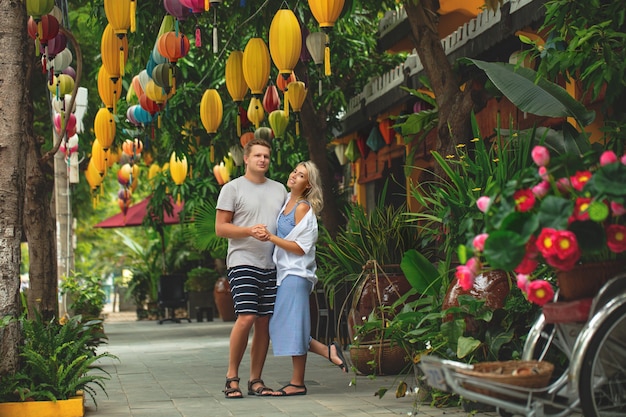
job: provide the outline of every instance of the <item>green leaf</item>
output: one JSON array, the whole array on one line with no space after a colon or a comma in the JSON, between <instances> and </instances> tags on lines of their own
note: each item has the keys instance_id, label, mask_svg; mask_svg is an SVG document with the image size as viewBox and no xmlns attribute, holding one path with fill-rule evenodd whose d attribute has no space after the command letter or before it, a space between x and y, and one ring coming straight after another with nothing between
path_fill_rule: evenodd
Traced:
<instances>
[{"instance_id":1,"label":"green leaf","mask_svg":"<svg viewBox=\"0 0 626 417\"><path fill-rule=\"evenodd\" d=\"M437 270L431 262L415 249L411 249L405 253L401 261L401 268L410 284L421 294L437 295L438 289L434 288L433 283L437 281L439 274Z\"/></svg>"},{"instance_id":2,"label":"green leaf","mask_svg":"<svg viewBox=\"0 0 626 417\"><path fill-rule=\"evenodd\" d=\"M542 228L551 228L559 230L563 230L567 228L569 215L573 212L574 202L557 196L549 195L542 200L538 216L540 224Z\"/></svg>"},{"instance_id":3,"label":"green leaf","mask_svg":"<svg viewBox=\"0 0 626 417\"><path fill-rule=\"evenodd\" d=\"M527 68L519 67L506 63L491 63L474 59L464 58L463 61L469 61L485 72L489 78L502 93L521 110L540 116L555 117L573 117L584 126L589 125L595 118L595 112L587 110L584 106L568 94L566 90L556 84L538 76L536 72Z\"/></svg>"},{"instance_id":4,"label":"green leaf","mask_svg":"<svg viewBox=\"0 0 626 417\"><path fill-rule=\"evenodd\" d=\"M525 250L526 240L522 238L519 234L512 231L504 230L491 232L485 243L484 251L483 253L489 264L492 268L510 271L517 267L522 260L525 254Z\"/></svg>"},{"instance_id":5,"label":"green leaf","mask_svg":"<svg viewBox=\"0 0 626 417\"><path fill-rule=\"evenodd\" d=\"M463 358L475 351L482 343L478 340L472 337L468 337L462 336L458 338L458 343L456 352L459 358Z\"/></svg>"}]
</instances>

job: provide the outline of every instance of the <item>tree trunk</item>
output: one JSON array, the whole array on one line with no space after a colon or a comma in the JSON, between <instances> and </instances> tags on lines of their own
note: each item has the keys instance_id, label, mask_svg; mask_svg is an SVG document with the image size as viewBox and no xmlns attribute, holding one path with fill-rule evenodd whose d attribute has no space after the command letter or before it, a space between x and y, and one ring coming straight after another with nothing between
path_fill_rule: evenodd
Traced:
<instances>
[{"instance_id":1,"label":"tree trunk","mask_svg":"<svg viewBox=\"0 0 626 417\"><path fill-rule=\"evenodd\" d=\"M436 0L422 0L418 1L406 0L404 5L410 24L413 38L413 42L425 72L431 84L439 110L438 134L437 151L444 155L454 154L456 144L467 143L471 137L470 113L474 105L471 94L472 89L468 87L461 91L459 79L455 73L445 53L438 34L438 18L437 11L440 3Z\"/></svg>"},{"instance_id":2,"label":"tree trunk","mask_svg":"<svg viewBox=\"0 0 626 417\"><path fill-rule=\"evenodd\" d=\"M18 318L21 312L19 299L22 226L24 186L25 156L23 142L26 135L26 122L24 115L27 110L27 97L25 77L26 57L25 48L27 37L26 25L27 21L24 3L16 0L0 0L0 37L3 46L0 50L0 114L0 319L7 317ZM21 336L19 323L13 319L8 325L0 327L0 375L12 374L18 369L19 351Z\"/></svg>"}]
</instances>

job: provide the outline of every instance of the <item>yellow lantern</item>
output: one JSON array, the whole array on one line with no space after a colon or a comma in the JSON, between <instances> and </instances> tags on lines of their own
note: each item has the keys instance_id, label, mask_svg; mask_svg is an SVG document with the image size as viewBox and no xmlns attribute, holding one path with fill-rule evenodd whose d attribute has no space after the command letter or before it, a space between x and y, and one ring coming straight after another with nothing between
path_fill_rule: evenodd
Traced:
<instances>
[{"instance_id":1,"label":"yellow lantern","mask_svg":"<svg viewBox=\"0 0 626 417\"><path fill-rule=\"evenodd\" d=\"M243 52L237 50L231 52L226 62L225 76L226 80L226 86L230 96L237 106L238 111L237 120L237 135L241 137L241 123L240 104L246 95L248 90L248 86L244 77L243 70Z\"/></svg>"},{"instance_id":2,"label":"yellow lantern","mask_svg":"<svg viewBox=\"0 0 626 417\"><path fill-rule=\"evenodd\" d=\"M85 176L89 184L92 191L97 189L103 181L103 177L98 170L94 164L93 160L90 160L87 170L85 172Z\"/></svg>"},{"instance_id":3,"label":"yellow lantern","mask_svg":"<svg viewBox=\"0 0 626 417\"><path fill-rule=\"evenodd\" d=\"M244 78L253 95L262 97L265 88L269 80L270 70L270 56L268 48L262 38L251 38L248 42L244 50L242 64Z\"/></svg>"},{"instance_id":4,"label":"yellow lantern","mask_svg":"<svg viewBox=\"0 0 626 417\"><path fill-rule=\"evenodd\" d=\"M307 0L312 13L318 23L320 28L325 32L326 37L324 57L325 67L325 73L327 76L331 74L330 65L330 48L329 31L333 28L343 9L345 0Z\"/></svg>"},{"instance_id":5,"label":"yellow lantern","mask_svg":"<svg viewBox=\"0 0 626 417\"><path fill-rule=\"evenodd\" d=\"M277 12L272 21L269 32L269 39L271 56L281 75L286 79L290 76L298 61L300 56L302 45L302 36L300 26L298 20L293 12L288 9L282 9ZM285 99L285 114L288 118L289 111L288 88L284 90Z\"/></svg>"},{"instance_id":6,"label":"yellow lantern","mask_svg":"<svg viewBox=\"0 0 626 417\"><path fill-rule=\"evenodd\" d=\"M116 35L125 36L131 25L131 0L104 0L104 9L108 22L112 27Z\"/></svg>"},{"instance_id":7,"label":"yellow lantern","mask_svg":"<svg viewBox=\"0 0 626 417\"><path fill-rule=\"evenodd\" d=\"M151 164L148 171L148 180L152 180L161 172L161 168L158 164L154 163L155 164Z\"/></svg>"},{"instance_id":8,"label":"yellow lantern","mask_svg":"<svg viewBox=\"0 0 626 417\"><path fill-rule=\"evenodd\" d=\"M94 130L97 141L99 141L104 150L108 150L113 143L116 132L116 123L112 113L105 107L99 109L94 120Z\"/></svg>"},{"instance_id":9,"label":"yellow lantern","mask_svg":"<svg viewBox=\"0 0 626 417\"><path fill-rule=\"evenodd\" d=\"M90 163L93 163L98 172L102 176L104 176L108 167L105 152L102 146L98 140L94 140L92 144L91 157Z\"/></svg>"},{"instance_id":10,"label":"yellow lantern","mask_svg":"<svg viewBox=\"0 0 626 417\"><path fill-rule=\"evenodd\" d=\"M167 99L167 96L163 88L159 86L155 83L153 79L150 79L146 85L145 92L146 96L151 100L160 105L164 104Z\"/></svg>"},{"instance_id":11,"label":"yellow lantern","mask_svg":"<svg viewBox=\"0 0 626 417\"><path fill-rule=\"evenodd\" d=\"M307 90L304 82L297 81L289 84L288 87L290 91L289 97L290 103L296 116L296 135L299 135L299 112L300 112L307 94Z\"/></svg>"},{"instance_id":12,"label":"yellow lantern","mask_svg":"<svg viewBox=\"0 0 626 417\"><path fill-rule=\"evenodd\" d=\"M211 134L216 133L221 123L223 114L222 100L216 89L207 89L204 93L200 105L200 115L202 123L208 133Z\"/></svg>"},{"instance_id":13,"label":"yellow lantern","mask_svg":"<svg viewBox=\"0 0 626 417\"><path fill-rule=\"evenodd\" d=\"M120 38L116 35L112 26L108 23L103 33L101 41L101 51L102 63L112 79L116 79L120 77L124 74L124 67L128 57L128 40L126 36Z\"/></svg>"},{"instance_id":14,"label":"yellow lantern","mask_svg":"<svg viewBox=\"0 0 626 417\"><path fill-rule=\"evenodd\" d=\"M74 79L70 75L64 74L59 74L58 76L54 76L52 84L48 84L49 91L59 99L63 98L67 94L71 94L74 88Z\"/></svg>"},{"instance_id":15,"label":"yellow lantern","mask_svg":"<svg viewBox=\"0 0 626 417\"><path fill-rule=\"evenodd\" d=\"M98 75L98 90L101 100L109 111L115 113L116 109L116 102L120 99L122 91L121 80L117 79L114 81L103 66L101 66Z\"/></svg>"},{"instance_id":16,"label":"yellow lantern","mask_svg":"<svg viewBox=\"0 0 626 417\"><path fill-rule=\"evenodd\" d=\"M289 122L289 120L281 110L275 110L269 114L268 118L269 124L272 129L275 138L277 139L282 138L287 127Z\"/></svg>"},{"instance_id":17,"label":"yellow lantern","mask_svg":"<svg viewBox=\"0 0 626 417\"><path fill-rule=\"evenodd\" d=\"M188 165L186 156L182 155L180 158L174 151L170 158L169 169L172 179L176 185L180 185L184 183L188 170Z\"/></svg>"},{"instance_id":18,"label":"yellow lantern","mask_svg":"<svg viewBox=\"0 0 626 417\"><path fill-rule=\"evenodd\" d=\"M259 98L253 97L250 102L248 109L247 115L249 120L254 124L256 128L259 128L260 124L264 119L264 109L261 101Z\"/></svg>"}]
</instances>

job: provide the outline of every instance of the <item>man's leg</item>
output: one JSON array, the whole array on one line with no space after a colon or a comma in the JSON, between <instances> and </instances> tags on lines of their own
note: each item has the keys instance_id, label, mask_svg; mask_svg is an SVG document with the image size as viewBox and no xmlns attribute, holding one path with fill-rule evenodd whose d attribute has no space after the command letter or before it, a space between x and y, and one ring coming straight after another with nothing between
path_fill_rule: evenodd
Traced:
<instances>
[{"instance_id":1,"label":"man's leg","mask_svg":"<svg viewBox=\"0 0 626 417\"><path fill-rule=\"evenodd\" d=\"M240 314L237 318L230 334L229 357L228 369L227 374L227 378L233 378L238 376L239 367L246 349L250 330L255 320L256 316L252 314ZM230 388L239 388L239 383L235 381L230 382ZM229 394L233 396L239 396L239 394Z\"/></svg>"},{"instance_id":2,"label":"man's leg","mask_svg":"<svg viewBox=\"0 0 626 417\"><path fill-rule=\"evenodd\" d=\"M252 340L251 353L250 380L260 379L268 351L269 345L269 322L270 316L260 316L262 317L257 317L254 323L254 331Z\"/></svg>"}]
</instances>

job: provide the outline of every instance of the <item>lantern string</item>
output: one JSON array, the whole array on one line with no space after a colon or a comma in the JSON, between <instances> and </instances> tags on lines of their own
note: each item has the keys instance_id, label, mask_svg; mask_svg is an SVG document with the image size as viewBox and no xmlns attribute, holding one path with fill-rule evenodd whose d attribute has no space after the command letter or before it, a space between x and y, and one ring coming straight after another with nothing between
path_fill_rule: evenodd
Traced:
<instances>
[{"instance_id":1,"label":"lantern string","mask_svg":"<svg viewBox=\"0 0 626 417\"><path fill-rule=\"evenodd\" d=\"M202 43L201 42L201 35L200 26L198 25L196 25L195 32L195 39L196 47L201 47Z\"/></svg>"},{"instance_id":2,"label":"lantern string","mask_svg":"<svg viewBox=\"0 0 626 417\"><path fill-rule=\"evenodd\" d=\"M210 156L210 162L213 163L215 162L215 147L213 143L211 143L210 148L210 153L209 158Z\"/></svg>"}]
</instances>

